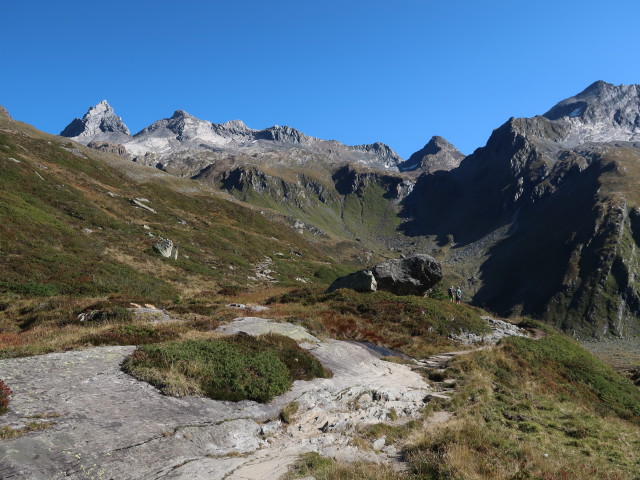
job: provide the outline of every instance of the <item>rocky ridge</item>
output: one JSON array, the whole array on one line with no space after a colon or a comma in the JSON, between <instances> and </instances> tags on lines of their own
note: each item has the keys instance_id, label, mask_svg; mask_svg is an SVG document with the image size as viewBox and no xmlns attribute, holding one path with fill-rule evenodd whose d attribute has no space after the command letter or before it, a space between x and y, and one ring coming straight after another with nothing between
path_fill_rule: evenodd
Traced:
<instances>
[{"instance_id":1,"label":"rocky ridge","mask_svg":"<svg viewBox=\"0 0 640 480\"><path fill-rule=\"evenodd\" d=\"M198 153L207 158L207 153L241 154L251 156L277 151L280 156L286 151L294 163L304 163L310 154L321 154L328 163L357 163L384 170L397 170L397 165L404 160L387 145L379 143L351 147L334 140L323 140L306 135L291 127L278 125L261 130L255 130L248 127L240 120L217 124L199 119L179 109L169 118L160 120L131 136L128 129L105 100L87 111L82 119L75 119L60 134L87 145L93 141L105 141L116 144L122 144L131 157L143 162L145 157L153 156L154 164L170 163L173 157L183 152ZM213 164L217 157L213 154L205 164Z\"/></svg>"}]
</instances>

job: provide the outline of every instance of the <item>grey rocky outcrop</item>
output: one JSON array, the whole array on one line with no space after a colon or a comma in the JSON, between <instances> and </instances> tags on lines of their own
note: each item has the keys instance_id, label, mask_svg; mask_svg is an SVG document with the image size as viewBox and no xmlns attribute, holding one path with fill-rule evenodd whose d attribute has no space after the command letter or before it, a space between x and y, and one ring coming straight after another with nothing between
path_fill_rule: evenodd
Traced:
<instances>
[{"instance_id":1,"label":"grey rocky outcrop","mask_svg":"<svg viewBox=\"0 0 640 480\"><path fill-rule=\"evenodd\" d=\"M443 275L440 263L431 256L424 254L417 254L404 258L387 260L368 269L359 271L338 279L331 284L326 292L330 292L342 288L348 288L362 292L379 290L386 291L399 295L423 295L440 281Z\"/></svg>"},{"instance_id":2,"label":"grey rocky outcrop","mask_svg":"<svg viewBox=\"0 0 640 480\"><path fill-rule=\"evenodd\" d=\"M112 153L125 158L130 158L126 149L122 144L118 144L104 141L92 141L87 144L87 147L100 151L108 153Z\"/></svg>"},{"instance_id":3,"label":"grey rocky outcrop","mask_svg":"<svg viewBox=\"0 0 640 480\"><path fill-rule=\"evenodd\" d=\"M519 336L520 337L528 337L527 331L515 325L502 320L486 316L481 316L481 317L491 329L491 333L484 335L478 335L471 333L464 332L459 334L455 334L450 337L453 339L459 341L464 344L470 345L479 343L487 345L493 345L505 337Z\"/></svg>"},{"instance_id":4,"label":"grey rocky outcrop","mask_svg":"<svg viewBox=\"0 0 640 480\"><path fill-rule=\"evenodd\" d=\"M140 199L129 199L130 203L134 206L141 209L146 210L152 213L157 213L154 209L147 205Z\"/></svg>"},{"instance_id":5,"label":"grey rocky outcrop","mask_svg":"<svg viewBox=\"0 0 640 480\"><path fill-rule=\"evenodd\" d=\"M154 244L153 249L163 257L172 259L177 261L178 255L178 246L174 244L172 240L164 238L160 238L158 242Z\"/></svg>"}]
</instances>

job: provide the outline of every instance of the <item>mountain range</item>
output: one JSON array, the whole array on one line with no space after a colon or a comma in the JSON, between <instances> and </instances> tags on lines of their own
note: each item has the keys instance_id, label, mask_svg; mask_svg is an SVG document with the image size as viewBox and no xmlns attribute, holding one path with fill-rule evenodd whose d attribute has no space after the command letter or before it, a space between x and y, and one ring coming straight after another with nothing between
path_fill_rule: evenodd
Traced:
<instances>
[{"instance_id":1,"label":"mountain range","mask_svg":"<svg viewBox=\"0 0 640 480\"><path fill-rule=\"evenodd\" d=\"M116 154L138 163L205 183L257 208L282 215L312 242L320 238L359 243L365 258L384 258L413 253L431 253L444 263L446 283L460 284L471 301L504 315L529 315L542 318L579 337L631 336L640 332L640 289L636 283L638 270L637 251L640 246L640 196L636 193L640 175L640 86L613 85L599 80L575 96L561 101L544 114L530 118L512 118L494 131L485 145L466 157L442 137L435 137L406 161L385 144L348 146L334 140L318 140L290 127L277 126L257 131L237 120L219 124L200 120L180 110L133 135L105 100L90 109L85 115L72 121L60 134L95 149Z\"/></svg>"}]
</instances>

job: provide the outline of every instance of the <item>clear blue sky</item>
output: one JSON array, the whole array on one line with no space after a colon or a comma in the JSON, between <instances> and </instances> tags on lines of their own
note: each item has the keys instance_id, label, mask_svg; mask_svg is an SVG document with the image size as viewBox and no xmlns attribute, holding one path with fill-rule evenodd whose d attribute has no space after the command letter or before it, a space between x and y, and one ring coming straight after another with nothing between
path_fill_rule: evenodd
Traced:
<instances>
[{"instance_id":1,"label":"clear blue sky","mask_svg":"<svg viewBox=\"0 0 640 480\"><path fill-rule=\"evenodd\" d=\"M405 158L423 146L432 135L443 135L466 154L483 145L492 131L511 117L542 114L558 101L576 94L598 79L617 84L640 83L640 3L636 0L495 0L293 1L190 0L68 1L0 0L2 51L0 58L0 101L14 117L51 133L58 133L75 117L81 117L90 106L106 98L134 133L180 108L198 117L218 123L239 118L253 128L287 124L313 136L355 144L380 141L388 144Z\"/></svg>"}]
</instances>

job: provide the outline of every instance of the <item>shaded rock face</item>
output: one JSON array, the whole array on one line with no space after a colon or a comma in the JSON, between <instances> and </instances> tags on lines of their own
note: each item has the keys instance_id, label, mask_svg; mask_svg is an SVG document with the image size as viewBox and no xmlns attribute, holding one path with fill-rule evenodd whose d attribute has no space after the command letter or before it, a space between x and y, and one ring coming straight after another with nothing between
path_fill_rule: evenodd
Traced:
<instances>
[{"instance_id":1,"label":"shaded rock face","mask_svg":"<svg viewBox=\"0 0 640 480\"><path fill-rule=\"evenodd\" d=\"M371 292L377 290L377 282L371 270L362 270L340 278L334 281L327 290L327 293L343 288L351 289L360 292Z\"/></svg>"},{"instance_id":2,"label":"shaded rock face","mask_svg":"<svg viewBox=\"0 0 640 480\"><path fill-rule=\"evenodd\" d=\"M102 141L92 141L87 144L87 147L100 151L115 154L124 158L128 158L129 156L125 147L121 144L116 144L108 142Z\"/></svg>"},{"instance_id":3,"label":"shaded rock face","mask_svg":"<svg viewBox=\"0 0 640 480\"><path fill-rule=\"evenodd\" d=\"M423 254L418 254L410 257L398 259L391 259L376 265L372 269L373 274L377 282L378 290L384 290L399 295L424 295L426 291L436 285L443 277L442 269L440 263L430 256Z\"/></svg>"},{"instance_id":4,"label":"shaded rock face","mask_svg":"<svg viewBox=\"0 0 640 480\"><path fill-rule=\"evenodd\" d=\"M432 173L438 171L449 171L458 167L465 156L455 147L445 139L439 136L434 136L422 149L415 153L406 161L398 165L399 171L409 171L420 170L427 173Z\"/></svg>"},{"instance_id":5,"label":"shaded rock face","mask_svg":"<svg viewBox=\"0 0 640 480\"><path fill-rule=\"evenodd\" d=\"M545 320L578 338L629 337L640 333L640 291L635 280L639 272L640 237L635 212L639 204L635 186L640 175L636 167L640 158L640 143L637 139L636 118L639 105L638 86L618 86L597 82L580 94L559 103L542 117L512 118L493 132L486 145L465 158L456 169L419 176L410 196L403 202L405 222L400 228L411 236L431 235L442 245L450 245L449 256L445 260L453 270L463 271L470 280L467 289L475 302L501 315L528 315Z\"/></svg>"},{"instance_id":6,"label":"shaded rock face","mask_svg":"<svg viewBox=\"0 0 640 480\"><path fill-rule=\"evenodd\" d=\"M440 263L430 256L423 254L418 254L410 257L398 259L391 259L376 265L369 270L365 269L340 278L333 282L327 290L329 292L342 288L347 288L362 292L381 290L390 292L399 295L423 295L441 280L443 275Z\"/></svg>"}]
</instances>

